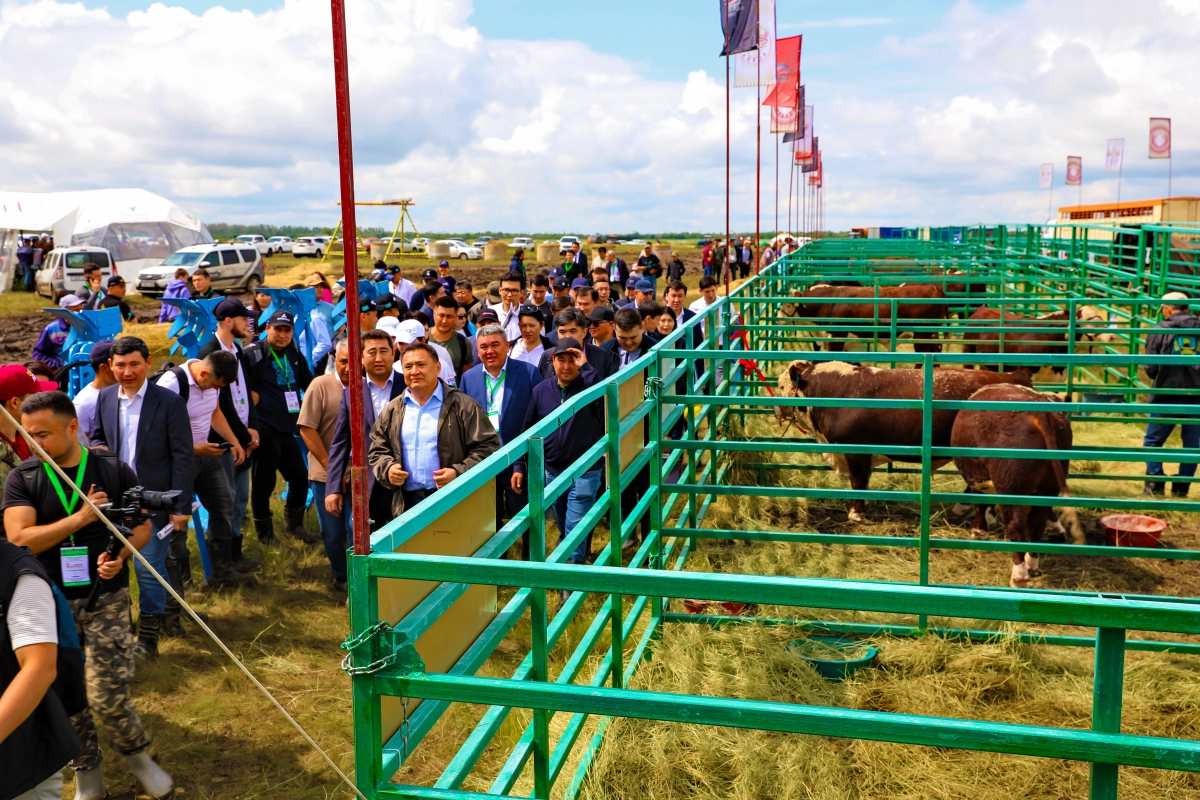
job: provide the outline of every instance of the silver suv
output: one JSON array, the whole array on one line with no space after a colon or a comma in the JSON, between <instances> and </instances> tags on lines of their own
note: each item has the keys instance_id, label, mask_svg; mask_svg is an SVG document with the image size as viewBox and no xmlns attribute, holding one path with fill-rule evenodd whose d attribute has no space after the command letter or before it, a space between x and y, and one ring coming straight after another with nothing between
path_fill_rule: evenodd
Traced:
<instances>
[{"instance_id":1,"label":"silver suv","mask_svg":"<svg viewBox=\"0 0 1200 800\"><path fill-rule=\"evenodd\" d=\"M252 292L263 283L265 275L261 254L252 246L225 244L209 244L186 247L178 251L165 260L161 265L142 270L138 276L136 287L138 292L151 296L161 296L172 279L176 270L182 268L190 275L202 267L208 272L214 289L227 294Z\"/></svg>"}]
</instances>

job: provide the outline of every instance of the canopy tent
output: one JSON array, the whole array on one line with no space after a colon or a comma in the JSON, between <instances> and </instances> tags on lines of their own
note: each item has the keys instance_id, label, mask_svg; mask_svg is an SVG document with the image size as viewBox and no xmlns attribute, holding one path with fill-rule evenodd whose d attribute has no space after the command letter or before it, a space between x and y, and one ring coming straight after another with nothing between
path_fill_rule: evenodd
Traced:
<instances>
[{"instance_id":1,"label":"canopy tent","mask_svg":"<svg viewBox=\"0 0 1200 800\"><path fill-rule=\"evenodd\" d=\"M204 224L195 216L170 200L142 189L110 189L104 190L51 193L12 192L0 191L0 256L0 292L10 285L14 263L12 254L17 233L52 232L56 246L85 245L104 247L110 251L120 273L131 286L136 284L137 273L143 268L156 265L179 249L187 246L212 242L213 238Z\"/></svg>"}]
</instances>

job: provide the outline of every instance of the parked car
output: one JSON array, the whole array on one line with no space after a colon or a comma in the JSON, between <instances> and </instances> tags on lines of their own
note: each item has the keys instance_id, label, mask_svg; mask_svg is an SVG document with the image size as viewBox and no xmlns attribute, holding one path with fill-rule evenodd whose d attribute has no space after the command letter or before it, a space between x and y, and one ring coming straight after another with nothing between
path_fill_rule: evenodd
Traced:
<instances>
[{"instance_id":1,"label":"parked car","mask_svg":"<svg viewBox=\"0 0 1200 800\"><path fill-rule=\"evenodd\" d=\"M106 285L107 279L117 273L110 253L104 248L81 246L54 248L45 256L42 267L35 275L36 290L38 294L45 296L56 302L65 295L75 293L83 287L83 271L88 264L96 264L101 267L102 277L102 285Z\"/></svg>"},{"instance_id":2,"label":"parked car","mask_svg":"<svg viewBox=\"0 0 1200 800\"><path fill-rule=\"evenodd\" d=\"M323 235L312 235L314 236L300 237L294 240L294 245L292 251L293 256L297 258L308 256L321 258L328 249L332 237Z\"/></svg>"},{"instance_id":3,"label":"parked car","mask_svg":"<svg viewBox=\"0 0 1200 800\"><path fill-rule=\"evenodd\" d=\"M624 246L644 247L647 243L646 241L639 239L631 239L629 240L622 240L617 243Z\"/></svg>"},{"instance_id":4,"label":"parked car","mask_svg":"<svg viewBox=\"0 0 1200 800\"><path fill-rule=\"evenodd\" d=\"M415 250L425 250L431 242L430 238L422 237L415 237L411 242Z\"/></svg>"},{"instance_id":5,"label":"parked car","mask_svg":"<svg viewBox=\"0 0 1200 800\"><path fill-rule=\"evenodd\" d=\"M136 286L139 293L160 298L178 268L186 269L189 276L202 266L209 274L213 288L226 294L252 292L263 283L265 273L261 253L255 248L239 244L208 244L186 247L169 256L161 265L142 270L138 276Z\"/></svg>"},{"instance_id":6,"label":"parked car","mask_svg":"<svg viewBox=\"0 0 1200 800\"><path fill-rule=\"evenodd\" d=\"M482 259L483 255L482 249L468 245L462 240L440 240L435 244L443 244L449 246L451 252L451 256L461 259Z\"/></svg>"},{"instance_id":7,"label":"parked car","mask_svg":"<svg viewBox=\"0 0 1200 800\"><path fill-rule=\"evenodd\" d=\"M699 247L704 247L712 243L712 240L707 238L702 238L697 241L696 245Z\"/></svg>"},{"instance_id":8,"label":"parked car","mask_svg":"<svg viewBox=\"0 0 1200 800\"><path fill-rule=\"evenodd\" d=\"M536 250L536 245L533 239L529 237L515 237L508 245L509 249L522 248L528 251Z\"/></svg>"},{"instance_id":9,"label":"parked car","mask_svg":"<svg viewBox=\"0 0 1200 800\"><path fill-rule=\"evenodd\" d=\"M571 250L572 246L576 244L581 244L579 237L575 236L562 236L559 241L559 247L560 255L564 255Z\"/></svg>"},{"instance_id":10,"label":"parked car","mask_svg":"<svg viewBox=\"0 0 1200 800\"><path fill-rule=\"evenodd\" d=\"M498 237L486 236L481 236L470 246L482 248L491 241L495 241Z\"/></svg>"},{"instance_id":11,"label":"parked car","mask_svg":"<svg viewBox=\"0 0 1200 800\"><path fill-rule=\"evenodd\" d=\"M238 245L249 245L255 247L262 255L269 255L272 251L272 247L264 236L258 235L240 235L234 239L233 244Z\"/></svg>"},{"instance_id":12,"label":"parked car","mask_svg":"<svg viewBox=\"0 0 1200 800\"><path fill-rule=\"evenodd\" d=\"M294 243L291 237L281 236L278 236L268 239L269 248L266 255L272 255L280 253L290 253L293 251Z\"/></svg>"}]
</instances>

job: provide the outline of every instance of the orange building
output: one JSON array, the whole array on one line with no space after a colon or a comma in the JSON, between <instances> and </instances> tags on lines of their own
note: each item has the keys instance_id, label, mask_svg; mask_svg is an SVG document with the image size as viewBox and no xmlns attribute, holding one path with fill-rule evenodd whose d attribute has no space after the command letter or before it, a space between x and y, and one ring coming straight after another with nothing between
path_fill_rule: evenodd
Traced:
<instances>
[{"instance_id":1,"label":"orange building","mask_svg":"<svg viewBox=\"0 0 1200 800\"><path fill-rule=\"evenodd\" d=\"M1175 197L1156 199L1059 207L1057 222L1080 222L1120 225L1149 224L1168 222L1200 222L1200 197Z\"/></svg>"}]
</instances>

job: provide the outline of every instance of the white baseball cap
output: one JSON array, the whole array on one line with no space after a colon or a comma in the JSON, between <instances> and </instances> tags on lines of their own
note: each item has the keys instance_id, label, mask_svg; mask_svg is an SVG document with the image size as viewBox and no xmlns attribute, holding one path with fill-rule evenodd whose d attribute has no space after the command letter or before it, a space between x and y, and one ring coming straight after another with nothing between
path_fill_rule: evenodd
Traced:
<instances>
[{"instance_id":1,"label":"white baseball cap","mask_svg":"<svg viewBox=\"0 0 1200 800\"><path fill-rule=\"evenodd\" d=\"M80 305L84 304L84 300L73 294L69 294L61 298L59 303L60 307L66 309L72 306Z\"/></svg>"},{"instance_id":2,"label":"white baseball cap","mask_svg":"<svg viewBox=\"0 0 1200 800\"><path fill-rule=\"evenodd\" d=\"M398 332L395 337L398 342L408 345L421 338L425 337L426 333L425 329L421 322L411 319L399 323Z\"/></svg>"},{"instance_id":3,"label":"white baseball cap","mask_svg":"<svg viewBox=\"0 0 1200 800\"><path fill-rule=\"evenodd\" d=\"M1185 293L1178 291L1172 291L1163 296L1162 301L1169 301L1186 300L1191 299Z\"/></svg>"},{"instance_id":4,"label":"white baseball cap","mask_svg":"<svg viewBox=\"0 0 1200 800\"><path fill-rule=\"evenodd\" d=\"M401 324L400 320L394 317L383 317L377 322L376 329L382 330L389 334L394 339L398 337Z\"/></svg>"}]
</instances>

